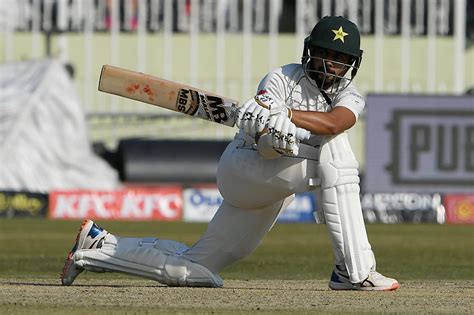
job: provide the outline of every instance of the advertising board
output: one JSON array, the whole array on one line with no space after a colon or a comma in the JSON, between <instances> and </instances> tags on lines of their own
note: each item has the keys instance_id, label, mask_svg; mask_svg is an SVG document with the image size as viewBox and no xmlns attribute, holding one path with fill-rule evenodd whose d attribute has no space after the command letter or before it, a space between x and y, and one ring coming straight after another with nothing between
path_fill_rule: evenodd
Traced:
<instances>
[{"instance_id":1,"label":"advertising board","mask_svg":"<svg viewBox=\"0 0 474 315\"><path fill-rule=\"evenodd\" d=\"M48 207L48 194L24 191L0 191L0 217L42 217L46 216Z\"/></svg>"},{"instance_id":2,"label":"advertising board","mask_svg":"<svg viewBox=\"0 0 474 315\"><path fill-rule=\"evenodd\" d=\"M445 209L442 203L442 198L440 194L420 193L408 192L410 193L364 193L361 197L361 204L363 211L364 218L366 223L431 223L444 223L445 217Z\"/></svg>"},{"instance_id":3,"label":"advertising board","mask_svg":"<svg viewBox=\"0 0 474 315\"><path fill-rule=\"evenodd\" d=\"M448 194L444 196L443 202L446 208L446 223L453 224L474 224L474 194Z\"/></svg>"},{"instance_id":4,"label":"advertising board","mask_svg":"<svg viewBox=\"0 0 474 315\"><path fill-rule=\"evenodd\" d=\"M184 207L183 220L187 222L209 222L213 217L223 200L223 199L218 190L217 187L207 186L209 187L197 187L185 189L183 193Z\"/></svg>"},{"instance_id":5,"label":"advertising board","mask_svg":"<svg viewBox=\"0 0 474 315\"><path fill-rule=\"evenodd\" d=\"M364 183L364 190L371 193L400 192L437 193L460 193L473 192L474 186L474 96L423 96L401 95L369 95L367 101L365 178Z\"/></svg>"},{"instance_id":6,"label":"advertising board","mask_svg":"<svg viewBox=\"0 0 474 315\"><path fill-rule=\"evenodd\" d=\"M315 223L315 210L316 212L315 194L312 192L305 192L303 193L298 193L295 195L295 199L285 210L281 212L278 218L277 222L298 222Z\"/></svg>"},{"instance_id":7,"label":"advertising board","mask_svg":"<svg viewBox=\"0 0 474 315\"><path fill-rule=\"evenodd\" d=\"M53 219L80 219L85 218L115 220L147 220L170 221L181 220L183 207L182 190L181 186L162 186L158 187L126 188L118 190L104 191L79 190L61 191L52 191L50 194L50 206L49 217Z\"/></svg>"},{"instance_id":8,"label":"advertising board","mask_svg":"<svg viewBox=\"0 0 474 315\"><path fill-rule=\"evenodd\" d=\"M184 209L183 220L189 222L209 222L215 214L223 199L217 188L212 186L200 187L196 186L196 187L185 189L183 194L184 196ZM310 192L306 193L300 193L296 194L295 199L284 211L282 211L278 219L278 222L314 222L315 200L314 194Z\"/></svg>"}]
</instances>

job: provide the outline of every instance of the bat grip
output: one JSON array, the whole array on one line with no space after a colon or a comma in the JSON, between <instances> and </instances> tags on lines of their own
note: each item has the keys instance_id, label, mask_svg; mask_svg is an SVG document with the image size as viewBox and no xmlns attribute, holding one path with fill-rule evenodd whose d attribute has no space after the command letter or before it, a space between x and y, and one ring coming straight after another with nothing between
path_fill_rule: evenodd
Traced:
<instances>
[{"instance_id":1,"label":"bat grip","mask_svg":"<svg viewBox=\"0 0 474 315\"><path fill-rule=\"evenodd\" d=\"M311 134L311 132L305 129L301 128L297 128L296 131L296 135L295 135L297 139L301 141L304 140L308 140L310 138Z\"/></svg>"}]
</instances>

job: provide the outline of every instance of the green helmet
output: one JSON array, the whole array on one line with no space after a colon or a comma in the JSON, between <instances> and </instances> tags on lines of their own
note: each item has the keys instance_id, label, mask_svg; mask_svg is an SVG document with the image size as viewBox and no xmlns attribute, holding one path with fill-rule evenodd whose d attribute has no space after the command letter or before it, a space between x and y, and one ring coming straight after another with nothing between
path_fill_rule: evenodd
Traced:
<instances>
[{"instance_id":1,"label":"green helmet","mask_svg":"<svg viewBox=\"0 0 474 315\"><path fill-rule=\"evenodd\" d=\"M362 53L360 49L360 34L356 25L347 19L341 16L326 16L319 21L312 30L310 35L305 40L305 44L307 44L308 48L313 47L319 47L333 50L338 52L347 54L356 58L360 58Z\"/></svg>"},{"instance_id":2,"label":"green helmet","mask_svg":"<svg viewBox=\"0 0 474 315\"><path fill-rule=\"evenodd\" d=\"M304 41L304 49L302 59L302 63L307 76L314 81L320 90L324 91L323 95L331 94L331 100L341 91L348 86L355 76L360 65L363 51L360 48L360 34L356 25L347 19L341 16L326 16L319 21L314 27L310 34ZM314 68L311 64L312 60L317 59L322 60L323 64L330 61L334 63L339 63L334 61L311 55L311 49L317 47L330 50L350 56L350 60L348 64L339 64L346 69L343 75L337 75L327 71L325 66L323 70ZM330 86L327 82L331 82Z\"/></svg>"}]
</instances>

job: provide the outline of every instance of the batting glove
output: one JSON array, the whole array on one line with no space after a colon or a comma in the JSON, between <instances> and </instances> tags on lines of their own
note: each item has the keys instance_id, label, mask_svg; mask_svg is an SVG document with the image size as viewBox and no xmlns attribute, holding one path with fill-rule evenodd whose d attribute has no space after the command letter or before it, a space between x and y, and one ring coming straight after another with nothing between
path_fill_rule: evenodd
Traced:
<instances>
[{"instance_id":1,"label":"batting glove","mask_svg":"<svg viewBox=\"0 0 474 315\"><path fill-rule=\"evenodd\" d=\"M263 130L267 122L270 113L268 109L259 105L254 99L250 99L243 105L242 109L239 114L239 117L237 121L237 124L240 128L242 130L250 136L255 137L255 135Z\"/></svg>"},{"instance_id":2,"label":"batting glove","mask_svg":"<svg viewBox=\"0 0 474 315\"><path fill-rule=\"evenodd\" d=\"M254 137L259 133L263 131L266 126L268 119L270 115L270 110L275 102L269 96L264 94L265 95L258 95L253 98L246 101L240 109L236 121L237 126L246 133L251 136Z\"/></svg>"},{"instance_id":3,"label":"batting glove","mask_svg":"<svg viewBox=\"0 0 474 315\"><path fill-rule=\"evenodd\" d=\"M291 120L287 113L282 111L278 114L272 115L268 123L268 132L271 137L268 137L268 145L271 145L277 152L290 155L297 156L299 151L299 147L300 143L296 136L297 128L295 124L291 122Z\"/></svg>"}]
</instances>

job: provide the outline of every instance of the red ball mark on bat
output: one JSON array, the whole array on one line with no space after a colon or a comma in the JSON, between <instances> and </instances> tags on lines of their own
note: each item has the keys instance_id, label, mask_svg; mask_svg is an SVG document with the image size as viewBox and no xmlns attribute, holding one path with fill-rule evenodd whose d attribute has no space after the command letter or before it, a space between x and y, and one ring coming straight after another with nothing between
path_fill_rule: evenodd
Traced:
<instances>
[{"instance_id":1,"label":"red ball mark on bat","mask_svg":"<svg viewBox=\"0 0 474 315\"><path fill-rule=\"evenodd\" d=\"M154 94L152 90L148 84L143 88L143 92L147 94L149 98L150 101L154 101Z\"/></svg>"},{"instance_id":2,"label":"red ball mark on bat","mask_svg":"<svg viewBox=\"0 0 474 315\"><path fill-rule=\"evenodd\" d=\"M143 91L148 95L152 94L152 92L148 84L143 88Z\"/></svg>"},{"instance_id":3,"label":"red ball mark on bat","mask_svg":"<svg viewBox=\"0 0 474 315\"><path fill-rule=\"evenodd\" d=\"M129 85L126 90L130 93L133 94L138 90L139 90L140 86L139 84L133 83Z\"/></svg>"}]
</instances>

